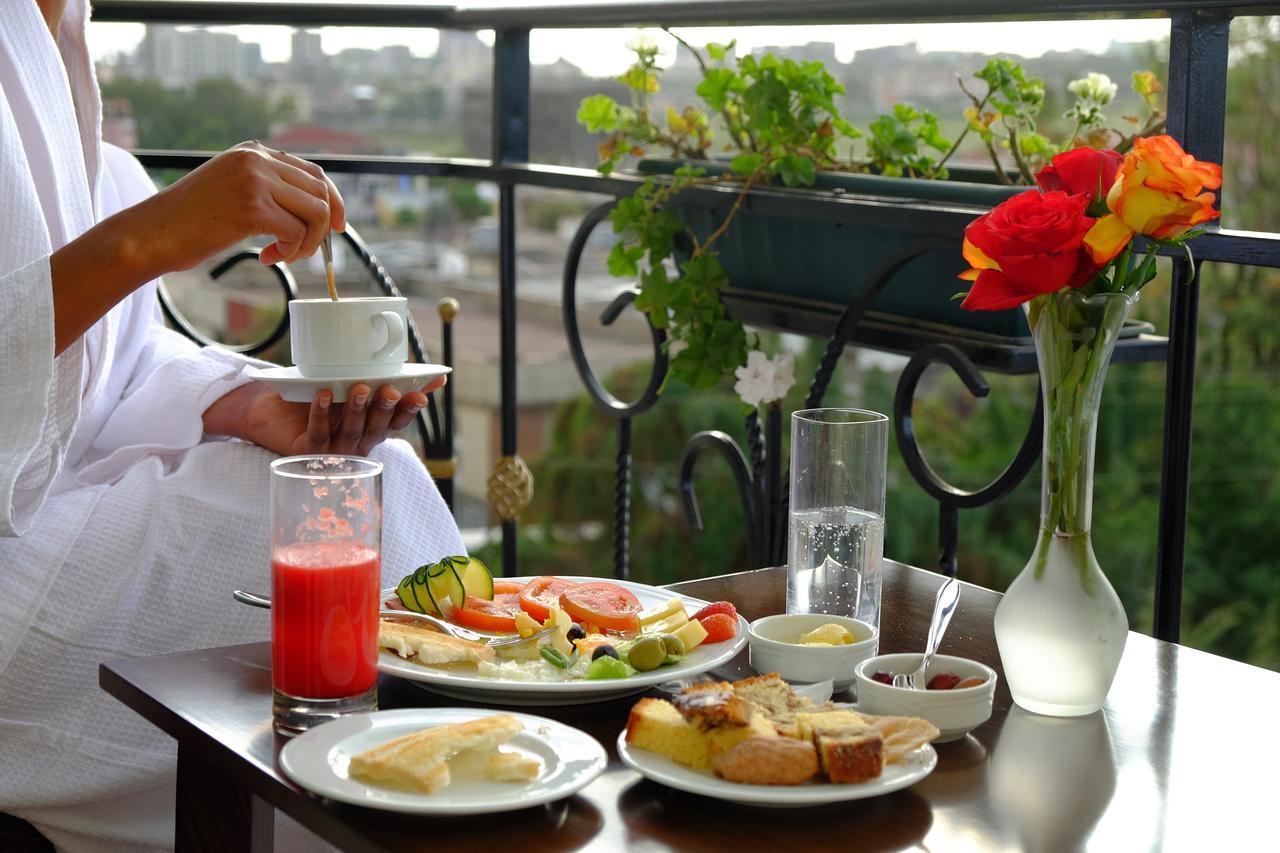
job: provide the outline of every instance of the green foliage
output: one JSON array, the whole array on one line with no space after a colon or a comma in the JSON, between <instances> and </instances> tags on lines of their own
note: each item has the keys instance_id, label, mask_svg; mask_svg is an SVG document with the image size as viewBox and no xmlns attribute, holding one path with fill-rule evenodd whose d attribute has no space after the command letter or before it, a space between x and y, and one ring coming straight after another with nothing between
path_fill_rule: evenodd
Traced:
<instances>
[{"instance_id":1,"label":"green foliage","mask_svg":"<svg viewBox=\"0 0 1280 853\"><path fill-rule=\"evenodd\" d=\"M655 328L667 329L673 352L670 377L698 388L710 387L743 363L752 343L745 331L720 308L718 293L729 281L712 248L732 223L752 185L777 182L787 187L812 187L820 170L869 171L890 176L946 178L945 164L967 131L975 130L987 145L1003 182L1012 181L999 166L998 146L1011 150L1023 181L1033 183L1032 168L1046 161L1060 149L1035 130L1035 119L1045 100L1044 84L1010 59L992 59L976 75L989 89L965 114L969 124L954 144L942 134L935 114L901 103L869 125L865 159L853 160L852 142L865 136L840 114L834 99L845 91L820 62L783 59L769 53L729 58L733 45L712 44L706 46L706 57L685 43L703 72L695 91L702 103L654 115L649 100L661 88L656 46L637 45L635 63L617 79L629 90L628 106L600 93L583 99L576 116L589 132L606 134L599 146L599 172L609 175L629 156L644 156L655 146L665 156L696 161L706 160L713 142L712 119L727 138L728 172L713 177L697 166L682 167L662 185L648 179L630 198L620 200L611 220L620 239L607 258L611 275L639 279L640 296L635 302ZM738 198L718 227L702 242L663 207L677 194L694 186L731 181L740 186ZM1098 74L1072 84L1080 91L1077 110L1102 101L1110 83ZM1153 97L1157 85L1150 76L1135 79L1135 87Z\"/></svg>"},{"instance_id":2,"label":"green foliage","mask_svg":"<svg viewBox=\"0 0 1280 853\"><path fill-rule=\"evenodd\" d=\"M880 173L887 176L916 176L929 175L946 178L945 169L939 169L938 162L926 149L931 149L945 154L953 144L941 134L936 116L926 110L918 110L906 104L896 104L890 114L882 115L871 124L867 143L874 167Z\"/></svg>"},{"instance_id":3,"label":"green foliage","mask_svg":"<svg viewBox=\"0 0 1280 853\"><path fill-rule=\"evenodd\" d=\"M122 98L130 101L137 124L139 145L144 148L200 150L220 150L248 139L267 137L272 121L291 118L289 113L271 109L266 98L253 94L230 79L214 78L199 80L189 88L167 89L155 81L121 77L101 84L103 99Z\"/></svg>"}]
</instances>

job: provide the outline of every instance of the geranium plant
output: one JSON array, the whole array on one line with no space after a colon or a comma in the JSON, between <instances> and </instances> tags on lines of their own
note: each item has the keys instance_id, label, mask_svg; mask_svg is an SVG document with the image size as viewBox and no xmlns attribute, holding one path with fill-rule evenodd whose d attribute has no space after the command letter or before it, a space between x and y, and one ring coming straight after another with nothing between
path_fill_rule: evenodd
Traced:
<instances>
[{"instance_id":1,"label":"geranium plant","mask_svg":"<svg viewBox=\"0 0 1280 853\"><path fill-rule=\"evenodd\" d=\"M613 229L620 237L607 258L610 274L639 280L638 307L655 327L665 328L672 351L670 375L697 388L711 387L735 372L749 406L776 403L788 389L777 379L792 376L783 357L748 356L760 348L759 340L725 312L719 292L730 282L714 248L732 224L752 186L770 182L792 187L813 186L819 171L865 172L891 176L946 178L946 164L966 134L976 132L990 151L1001 182L1031 181L1031 169L1060 149L1035 131L1035 121L1044 97L1044 85L1009 59L992 59L974 76L988 85L985 94L973 95L964 133L954 143L942 134L934 114L900 103L861 132L842 116L834 100L845 91L819 61L798 62L769 54L732 57L734 44L708 44L704 54L683 42L702 69L698 105L656 110L652 101L661 88L657 46L649 43L635 45L636 62L618 78L630 92L626 105L600 94L582 100L577 119L591 132L601 132L599 172L609 174L629 157L654 153L686 160L669 179L647 178L631 196L620 200L611 215ZM737 184L740 194L717 227L700 240L666 205L686 188L719 182ZM1090 144L1105 119L1102 110L1116 90L1102 74L1071 83L1076 100L1069 115L1077 124L1064 145ZM714 156L725 156L726 172L714 176L700 163ZM1001 159L1006 152L1014 159L1011 177ZM1157 120L1153 96L1147 125ZM765 369L773 379L763 384L757 379Z\"/></svg>"}]
</instances>

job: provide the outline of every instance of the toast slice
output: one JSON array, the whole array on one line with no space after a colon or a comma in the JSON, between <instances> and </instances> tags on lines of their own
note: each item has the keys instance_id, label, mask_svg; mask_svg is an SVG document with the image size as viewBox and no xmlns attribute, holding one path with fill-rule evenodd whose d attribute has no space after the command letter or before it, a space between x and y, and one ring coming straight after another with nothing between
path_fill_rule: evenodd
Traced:
<instances>
[{"instance_id":1,"label":"toast slice","mask_svg":"<svg viewBox=\"0 0 1280 853\"><path fill-rule=\"evenodd\" d=\"M822 769L833 783L853 783L864 782L878 777L882 774L885 764L882 738L872 728L859 731L840 732L835 734L817 734L815 744Z\"/></svg>"},{"instance_id":2,"label":"toast slice","mask_svg":"<svg viewBox=\"0 0 1280 853\"><path fill-rule=\"evenodd\" d=\"M385 648L406 659L414 659L418 662L429 665L441 665L459 663L476 663L495 660L494 650L485 644L450 636L424 627L383 620L379 626L378 644L381 648Z\"/></svg>"},{"instance_id":3,"label":"toast slice","mask_svg":"<svg viewBox=\"0 0 1280 853\"><path fill-rule=\"evenodd\" d=\"M367 783L406 788L429 794L448 784L451 778L447 761L461 751L491 752L523 730L521 725L513 716L502 714L459 723L437 726L396 738L352 756L348 767L351 776Z\"/></svg>"}]
</instances>

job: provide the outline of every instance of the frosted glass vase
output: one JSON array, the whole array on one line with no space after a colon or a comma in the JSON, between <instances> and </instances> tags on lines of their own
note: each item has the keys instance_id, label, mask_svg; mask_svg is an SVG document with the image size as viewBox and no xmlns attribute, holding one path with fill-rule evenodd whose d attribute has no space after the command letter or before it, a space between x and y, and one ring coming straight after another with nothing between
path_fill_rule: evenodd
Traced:
<instances>
[{"instance_id":1,"label":"frosted glass vase","mask_svg":"<svg viewBox=\"0 0 1280 853\"><path fill-rule=\"evenodd\" d=\"M1085 297L1077 291L1069 290L1038 297L1025 305L1037 349L1044 399L1041 524L1034 552L997 607L994 628L1006 677L1014 702L1029 711L1060 717L1082 716L1097 711L1104 702L1122 656L1129 626L1121 601L1095 559L1090 534L1096 425L1105 375L1121 327L1137 297L1114 293Z\"/></svg>"}]
</instances>

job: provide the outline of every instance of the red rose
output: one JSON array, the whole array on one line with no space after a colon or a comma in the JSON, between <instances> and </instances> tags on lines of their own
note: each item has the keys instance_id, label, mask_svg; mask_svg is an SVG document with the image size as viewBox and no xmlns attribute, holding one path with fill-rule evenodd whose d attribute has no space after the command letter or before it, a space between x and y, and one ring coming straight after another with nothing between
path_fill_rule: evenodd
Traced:
<instances>
[{"instance_id":1,"label":"red rose","mask_svg":"<svg viewBox=\"0 0 1280 853\"><path fill-rule=\"evenodd\" d=\"M1090 204L1096 199L1105 199L1116 178L1117 172L1123 160L1123 156L1112 150L1101 150L1085 147L1080 147L1059 154L1036 175L1037 184L1043 192L1061 191L1071 194L1087 194Z\"/></svg>"},{"instance_id":2,"label":"red rose","mask_svg":"<svg viewBox=\"0 0 1280 853\"><path fill-rule=\"evenodd\" d=\"M1017 306L1038 295L1085 284L1099 268L1084 248L1083 238L1095 221L1085 213L1090 198L1084 194L1030 190L1009 199L968 225L965 232L963 251L972 268L959 277L974 282L961 307L971 310L998 310Z\"/></svg>"}]
</instances>

